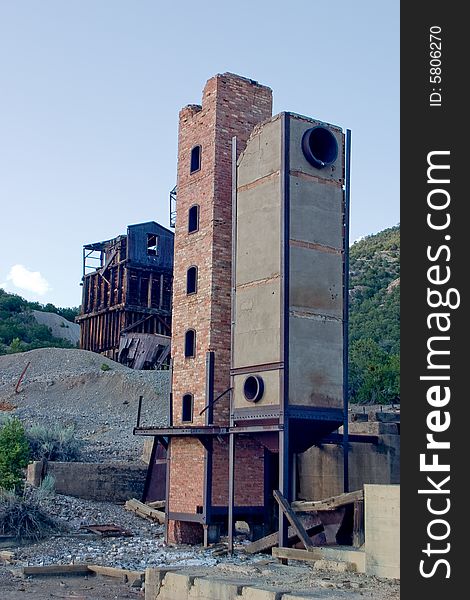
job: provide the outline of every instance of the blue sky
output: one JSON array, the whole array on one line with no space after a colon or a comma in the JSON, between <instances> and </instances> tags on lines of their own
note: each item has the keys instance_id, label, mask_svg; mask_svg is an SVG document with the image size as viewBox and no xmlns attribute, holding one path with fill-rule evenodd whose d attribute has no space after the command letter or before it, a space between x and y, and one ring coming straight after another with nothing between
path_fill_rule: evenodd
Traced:
<instances>
[{"instance_id":1,"label":"blue sky","mask_svg":"<svg viewBox=\"0 0 470 600\"><path fill-rule=\"evenodd\" d=\"M27 298L64 306L80 304L81 245L125 233L127 224L154 219L168 226L168 195L176 179L177 125L179 108L187 104L200 102L204 82L216 73L230 71L255 79L274 90L274 113L288 110L350 128L353 135L351 236L352 240L396 224L399 219L399 0L321 2L314 0L283 2L260 0L256 2L121 0L0 0L0 190L1 226L0 285Z\"/></svg>"}]
</instances>

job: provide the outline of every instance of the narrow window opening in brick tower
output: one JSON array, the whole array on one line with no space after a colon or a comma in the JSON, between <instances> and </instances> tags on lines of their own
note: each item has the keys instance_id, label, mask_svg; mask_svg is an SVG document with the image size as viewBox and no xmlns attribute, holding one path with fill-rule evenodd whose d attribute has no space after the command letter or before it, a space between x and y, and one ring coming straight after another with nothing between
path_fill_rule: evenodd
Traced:
<instances>
[{"instance_id":1,"label":"narrow window opening in brick tower","mask_svg":"<svg viewBox=\"0 0 470 600\"><path fill-rule=\"evenodd\" d=\"M147 255L152 256L157 256L158 254L158 236L154 234L147 234Z\"/></svg>"},{"instance_id":2,"label":"narrow window opening in brick tower","mask_svg":"<svg viewBox=\"0 0 470 600\"><path fill-rule=\"evenodd\" d=\"M187 271L187 294L193 294L197 292L197 278L198 270L196 266L191 266Z\"/></svg>"},{"instance_id":3,"label":"narrow window opening in brick tower","mask_svg":"<svg viewBox=\"0 0 470 600\"><path fill-rule=\"evenodd\" d=\"M185 339L185 357L190 358L195 356L195 352L196 332L192 329L186 330Z\"/></svg>"},{"instance_id":4,"label":"narrow window opening in brick tower","mask_svg":"<svg viewBox=\"0 0 470 600\"><path fill-rule=\"evenodd\" d=\"M195 172L200 170L201 166L201 147L202 146L198 145L194 147L193 147L191 151L190 172L191 174Z\"/></svg>"},{"instance_id":5,"label":"narrow window opening in brick tower","mask_svg":"<svg viewBox=\"0 0 470 600\"><path fill-rule=\"evenodd\" d=\"M184 394L182 402L182 422L193 422L193 398L192 394Z\"/></svg>"},{"instance_id":6,"label":"narrow window opening in brick tower","mask_svg":"<svg viewBox=\"0 0 470 600\"><path fill-rule=\"evenodd\" d=\"M188 233L191 233L199 230L199 205L194 205L189 209L188 216Z\"/></svg>"}]
</instances>

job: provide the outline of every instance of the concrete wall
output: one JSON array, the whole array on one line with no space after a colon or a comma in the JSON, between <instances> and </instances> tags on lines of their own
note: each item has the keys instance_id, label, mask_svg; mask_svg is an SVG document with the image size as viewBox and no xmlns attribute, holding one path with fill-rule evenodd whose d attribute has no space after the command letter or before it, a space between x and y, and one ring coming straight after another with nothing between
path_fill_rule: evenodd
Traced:
<instances>
[{"instance_id":1,"label":"concrete wall","mask_svg":"<svg viewBox=\"0 0 470 600\"><path fill-rule=\"evenodd\" d=\"M302 152L302 137L307 130L321 123L292 113L289 117L290 138L289 143L289 195L290 221L289 242L290 248L289 271L289 404L312 407L331 408L342 408L342 313L343 299L342 295L343 197L343 143L341 130L333 126L326 126L338 141L338 157L332 165L319 169L310 164Z\"/></svg>"},{"instance_id":2,"label":"concrete wall","mask_svg":"<svg viewBox=\"0 0 470 600\"><path fill-rule=\"evenodd\" d=\"M364 484L398 484L400 480L400 440L397 423L364 422L366 423L349 423L350 433L377 435L379 444L351 443L349 458L349 478L351 490L361 489ZM318 500L339 494L343 492L343 452L342 447L334 445L325 445L321 447L312 447L304 453L298 456L300 483L298 497L309 500Z\"/></svg>"},{"instance_id":3,"label":"concrete wall","mask_svg":"<svg viewBox=\"0 0 470 600\"><path fill-rule=\"evenodd\" d=\"M400 578L400 487L396 485L366 485L364 489L365 497L365 528L366 572L380 577Z\"/></svg>"},{"instance_id":4,"label":"concrete wall","mask_svg":"<svg viewBox=\"0 0 470 600\"><path fill-rule=\"evenodd\" d=\"M138 499L142 497L148 467L142 463L135 464L124 462L101 463L63 462L48 462L43 470L41 461L36 461L28 465L27 482L38 487L44 475L51 475L55 480L55 489L57 493L95 501L122 502L134 497Z\"/></svg>"},{"instance_id":5,"label":"concrete wall","mask_svg":"<svg viewBox=\"0 0 470 600\"><path fill-rule=\"evenodd\" d=\"M265 380L265 395L255 407L274 410L281 400L282 377L266 372L261 365L269 365L273 368L284 360L284 342L289 345L289 385L288 396L290 404L316 408L342 408L342 349L343 185L344 181L343 136L340 128L328 126L338 142L338 157L333 165L320 169L309 164L302 151L302 138L305 131L320 123L314 120L291 114L281 114L255 129L238 161L237 188L234 342L233 369L262 367L259 372L251 371ZM242 372L234 377L234 409L252 409L254 405L243 396L243 383L247 374ZM286 241L285 224L289 220L289 265L283 265L283 252ZM289 340L284 340L283 323L285 302L289 310ZM288 180L289 199L284 188L284 177ZM282 137L290 126L290 139ZM288 289L289 298L283 297ZM288 273L288 281L283 277Z\"/></svg>"},{"instance_id":6,"label":"concrete wall","mask_svg":"<svg viewBox=\"0 0 470 600\"><path fill-rule=\"evenodd\" d=\"M283 587L264 586L260 587L250 584L249 578L243 579L231 579L227 577L219 579L192 575L185 572L166 572L162 569L147 569L145 577L145 600L308 600L313 598L310 593L291 593ZM356 600L359 596L348 590L348 598ZM314 598L320 598L317 594Z\"/></svg>"}]
</instances>

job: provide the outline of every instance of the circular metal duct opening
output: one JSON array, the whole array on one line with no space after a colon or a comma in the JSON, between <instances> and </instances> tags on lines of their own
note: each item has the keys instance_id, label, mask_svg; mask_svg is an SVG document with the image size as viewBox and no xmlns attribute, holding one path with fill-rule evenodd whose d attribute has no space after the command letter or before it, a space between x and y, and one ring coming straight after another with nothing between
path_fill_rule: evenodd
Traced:
<instances>
[{"instance_id":1,"label":"circular metal duct opening","mask_svg":"<svg viewBox=\"0 0 470 600\"><path fill-rule=\"evenodd\" d=\"M262 397L264 392L264 383L262 378L256 375L254 376L250 376L246 378L244 383L243 390L244 395L246 400L250 402L255 402L259 401Z\"/></svg>"},{"instance_id":2,"label":"circular metal duct opening","mask_svg":"<svg viewBox=\"0 0 470 600\"><path fill-rule=\"evenodd\" d=\"M338 155L338 144L336 139L332 132L323 126L316 126L306 131L303 136L302 141L302 150L308 162L317 168L322 168L335 162Z\"/></svg>"}]
</instances>

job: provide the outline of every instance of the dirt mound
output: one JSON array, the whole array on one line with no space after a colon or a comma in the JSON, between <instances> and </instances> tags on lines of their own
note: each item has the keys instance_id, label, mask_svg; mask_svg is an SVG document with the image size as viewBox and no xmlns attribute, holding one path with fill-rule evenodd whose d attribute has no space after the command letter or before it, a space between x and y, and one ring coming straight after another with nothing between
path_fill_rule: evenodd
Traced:
<instances>
[{"instance_id":1,"label":"dirt mound","mask_svg":"<svg viewBox=\"0 0 470 600\"><path fill-rule=\"evenodd\" d=\"M70 322L60 315L53 313L42 311L32 310L33 315L37 323L48 326L53 336L57 338L65 339L73 344L78 345L80 334L80 326L76 323Z\"/></svg>"},{"instance_id":2,"label":"dirt mound","mask_svg":"<svg viewBox=\"0 0 470 600\"><path fill-rule=\"evenodd\" d=\"M78 436L85 440L84 460L139 460L143 443L141 438L132 435L132 430L136 423L139 396L143 396L141 425L167 425L170 380L169 371L135 371L102 356L88 351L50 348L44 348L0 357L0 406L14 406L8 414L15 414L27 424L52 424L75 425ZM25 367L25 373L16 393L15 388Z\"/></svg>"}]
</instances>

